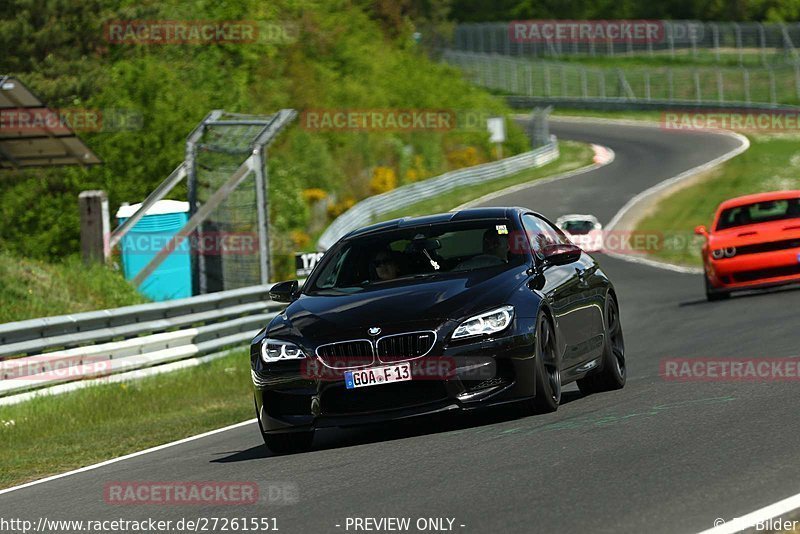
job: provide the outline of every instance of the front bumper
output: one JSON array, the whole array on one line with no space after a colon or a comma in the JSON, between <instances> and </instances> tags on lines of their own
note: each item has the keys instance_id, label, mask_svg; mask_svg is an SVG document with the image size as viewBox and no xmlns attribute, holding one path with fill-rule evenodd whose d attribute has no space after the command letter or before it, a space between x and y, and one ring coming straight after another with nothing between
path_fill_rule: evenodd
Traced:
<instances>
[{"instance_id":1,"label":"front bumper","mask_svg":"<svg viewBox=\"0 0 800 534\"><path fill-rule=\"evenodd\" d=\"M706 264L706 272L713 288L719 290L744 290L793 283L800 281L800 248L789 249L753 254L747 254L719 260L709 259Z\"/></svg>"},{"instance_id":2,"label":"front bumper","mask_svg":"<svg viewBox=\"0 0 800 534\"><path fill-rule=\"evenodd\" d=\"M260 361L252 371L257 415L263 432L279 432L328 427L357 425L453 411L466 410L528 398L535 395L535 371L532 326L528 332L470 342L463 342L435 350L431 355L412 360L412 370L413 380L347 390L341 376L310 377L308 360L295 361L279 370L264 368ZM438 372L445 367L449 368L447 373Z\"/></svg>"}]
</instances>

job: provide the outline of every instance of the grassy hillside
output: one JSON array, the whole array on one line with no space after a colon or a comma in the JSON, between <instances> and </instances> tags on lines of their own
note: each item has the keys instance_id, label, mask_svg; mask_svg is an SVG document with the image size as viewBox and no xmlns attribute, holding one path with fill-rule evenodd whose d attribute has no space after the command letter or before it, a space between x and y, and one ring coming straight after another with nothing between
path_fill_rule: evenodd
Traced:
<instances>
[{"instance_id":1,"label":"grassy hillside","mask_svg":"<svg viewBox=\"0 0 800 534\"><path fill-rule=\"evenodd\" d=\"M147 302L118 272L100 266L86 267L76 257L57 263L22 258L0 250L0 323L39 317L81 312Z\"/></svg>"},{"instance_id":2,"label":"grassy hillside","mask_svg":"<svg viewBox=\"0 0 800 534\"><path fill-rule=\"evenodd\" d=\"M183 158L185 135L213 108L243 113L269 113L286 106L298 109L443 109L477 115L506 113L500 101L463 81L455 70L429 61L411 37L415 27L406 15L372 11L365 3L343 0L246 0L232 5L210 1L52 0L44 11L26 0L13 0L0 14L0 48L12 52L0 55L0 72L18 76L52 107L120 111L141 118L141 128L125 131L79 132L105 164L89 169L67 168L6 173L0 181L0 238L14 254L53 261L78 251L77 193L85 189L105 189L109 194L112 213L122 201L141 201ZM487 135L481 128L434 132L319 132L295 126L270 149L271 204L274 235L292 236L285 249L273 248L279 256L307 243L312 202L325 201L331 218L354 201L384 189L460 167L494 159ZM279 29L251 42L199 44L114 44L105 37L105 24L121 20L182 20L249 21ZM507 155L525 149L523 133L513 127L504 151ZM176 189L173 198L185 198L185 189Z\"/></svg>"}]
</instances>

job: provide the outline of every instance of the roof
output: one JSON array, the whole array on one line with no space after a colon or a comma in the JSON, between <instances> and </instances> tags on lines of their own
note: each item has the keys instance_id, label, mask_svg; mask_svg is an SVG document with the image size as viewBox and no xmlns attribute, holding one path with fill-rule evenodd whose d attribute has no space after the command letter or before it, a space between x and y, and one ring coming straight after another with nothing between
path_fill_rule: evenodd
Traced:
<instances>
[{"instance_id":1,"label":"roof","mask_svg":"<svg viewBox=\"0 0 800 534\"><path fill-rule=\"evenodd\" d=\"M561 221L579 220L584 221L591 221L595 223L599 223L598 219L594 215L584 214L567 214L558 217L556 221L557 225Z\"/></svg>"},{"instance_id":2,"label":"roof","mask_svg":"<svg viewBox=\"0 0 800 534\"><path fill-rule=\"evenodd\" d=\"M781 191L776 191L760 193L742 196L727 200L720 204L719 210L773 200L780 200L796 198L800 198L800 190L785 190Z\"/></svg>"},{"instance_id":3,"label":"roof","mask_svg":"<svg viewBox=\"0 0 800 534\"><path fill-rule=\"evenodd\" d=\"M189 211L189 203L184 201L168 200L159 200L146 211L145 215L156 215L176 213L185 213ZM131 205L124 205L120 206L116 214L116 218L128 218L138 211L142 204L139 203Z\"/></svg>"},{"instance_id":4,"label":"roof","mask_svg":"<svg viewBox=\"0 0 800 534\"><path fill-rule=\"evenodd\" d=\"M8 76L0 76L0 169L14 169L26 167L56 166L63 165L80 165L85 166L101 163L100 159L77 137L72 129L59 111L50 109L23 84L15 78Z\"/></svg>"},{"instance_id":5,"label":"roof","mask_svg":"<svg viewBox=\"0 0 800 534\"><path fill-rule=\"evenodd\" d=\"M345 235L342 239L355 237L390 229L419 226L449 222L490 219L504 219L509 217L511 213L515 212L524 208L493 207L489 208L472 208L451 212L422 216L401 218L383 222L372 225L355 230Z\"/></svg>"}]
</instances>

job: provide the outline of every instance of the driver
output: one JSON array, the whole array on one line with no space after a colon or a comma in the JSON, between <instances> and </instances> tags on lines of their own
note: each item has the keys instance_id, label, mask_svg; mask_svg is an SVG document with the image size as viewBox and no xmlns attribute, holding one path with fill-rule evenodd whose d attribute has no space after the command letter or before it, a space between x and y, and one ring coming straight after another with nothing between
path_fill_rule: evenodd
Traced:
<instances>
[{"instance_id":1,"label":"driver","mask_svg":"<svg viewBox=\"0 0 800 534\"><path fill-rule=\"evenodd\" d=\"M483 255L494 256L498 258L504 262L508 262L509 243L508 236L498 234L496 230L490 229L484 232L483 237Z\"/></svg>"},{"instance_id":2,"label":"driver","mask_svg":"<svg viewBox=\"0 0 800 534\"><path fill-rule=\"evenodd\" d=\"M489 229L484 232L482 240L482 253L458 264L454 270L469 270L499 265L508 262L508 254L510 250L508 236L499 234L495 229Z\"/></svg>"},{"instance_id":3,"label":"driver","mask_svg":"<svg viewBox=\"0 0 800 534\"><path fill-rule=\"evenodd\" d=\"M399 275L399 267L398 263L389 250L381 250L376 255L372 262L378 279L382 281L391 280L397 278Z\"/></svg>"}]
</instances>

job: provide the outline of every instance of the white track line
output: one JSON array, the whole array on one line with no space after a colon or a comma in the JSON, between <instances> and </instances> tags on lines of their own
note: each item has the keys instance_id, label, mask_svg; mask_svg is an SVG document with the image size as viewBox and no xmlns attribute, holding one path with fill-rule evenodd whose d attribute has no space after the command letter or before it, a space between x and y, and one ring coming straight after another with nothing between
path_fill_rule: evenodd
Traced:
<instances>
[{"instance_id":1,"label":"white track line","mask_svg":"<svg viewBox=\"0 0 800 534\"><path fill-rule=\"evenodd\" d=\"M76 474L96 469L108 465L196 440L244 426L252 424L257 420L254 418L249 420L172 442L122 456L81 468L12 487L0 490L0 495ZM480 198L460 206L455 209L462 209L468 205L491 199L514 191L536 186L543 183L548 183L584 173L611 163L614 159L614 153L606 147L599 147L608 150L608 157L602 158L602 163L597 163L560 175L509 188ZM760 517L764 513L773 509L778 510L772 515L763 517L767 519L795 508L800 507L800 493L785 500L752 513L735 521L743 521L751 516ZM714 162L709 162L666 181L671 182L681 177L686 178L686 174L693 171L702 172L697 170ZM723 527L716 527L716 528L703 533L721 534L725 532L734 532L738 530L716 530ZM736 155L729 153L713 161L719 163ZM747 144L740 152L746 150L749 143L745 137L738 134L732 134L743 138ZM605 121L601 119L593 122L623 122L630 123L636 121ZM723 526L732 526L737 523L733 521ZM647 260L654 263L663 268L664 264ZM631 201L622 210L630 209ZM788 502L792 503L791 508L786 508ZM618 213L614 220L619 218L620 213ZM625 260L632 261L631 257Z\"/></svg>"},{"instance_id":2,"label":"white track line","mask_svg":"<svg viewBox=\"0 0 800 534\"><path fill-rule=\"evenodd\" d=\"M639 202L651 195L659 192L665 188L712 168L746 151L750 145L749 140L744 136L735 132L720 130L714 132L733 137L740 142L740 146L706 163L688 170L672 178L658 184L633 197L614 217L608 226L609 230L619 223L623 216ZM796 510L800 509L800 492L785 499L701 532L698 534L733 534L753 527L758 523L777 518L788 519L783 516ZM678 266L648 259L605 252L621 260L679 272L702 272L702 269ZM658 123L643 121L599 119L592 119L587 122L606 123L618 123L635 126L659 127ZM559 117L553 117L554 120L560 120L582 122L588 121Z\"/></svg>"},{"instance_id":3,"label":"white track line","mask_svg":"<svg viewBox=\"0 0 800 534\"><path fill-rule=\"evenodd\" d=\"M729 136L740 142L739 146L728 152L710 161L690 169L651 187L631 198L614 216L606 226L607 231L613 231L627 213L638 204L645 201L650 197L676 184L693 177L700 173L705 172L746 151L750 145L748 138L738 133L726 130L706 130L712 133ZM604 254L623 261L686 274L703 274L703 268L682 266L644 257L617 253L612 251L603 251ZM647 120L640 120L569 117L563 116L555 116L550 118L556 121L584 123L588 122L609 125L618 124L628 126L655 128L661 128L661 123Z\"/></svg>"},{"instance_id":4,"label":"white track line","mask_svg":"<svg viewBox=\"0 0 800 534\"><path fill-rule=\"evenodd\" d=\"M663 181L649 188L635 196L626 203L612 219L607 226L611 229L638 203L642 201L648 197L700 173L705 172L722 163L742 153L748 149L750 145L749 140L744 136L735 132L716 131L716 133L732 137L740 142L739 146L728 152L710 161L683 172L678 175Z\"/></svg>"},{"instance_id":5,"label":"white track line","mask_svg":"<svg viewBox=\"0 0 800 534\"><path fill-rule=\"evenodd\" d=\"M0 490L0 495L8 493L80 473L93 470L108 465L139 456L147 454L214 435L244 426L250 425L256 422L255 418L249 420L182 439L143 450L77 469L30 482L16 486Z\"/></svg>"},{"instance_id":6,"label":"white track line","mask_svg":"<svg viewBox=\"0 0 800 534\"><path fill-rule=\"evenodd\" d=\"M800 494L796 494L783 500L750 513L742 517L735 518L719 525L703 531L698 534L732 534L753 527L758 523L777 518L800 508ZM782 520L788 520L788 518L781 517ZM772 531L771 527L770 529L762 529L768 531Z\"/></svg>"}]
</instances>

